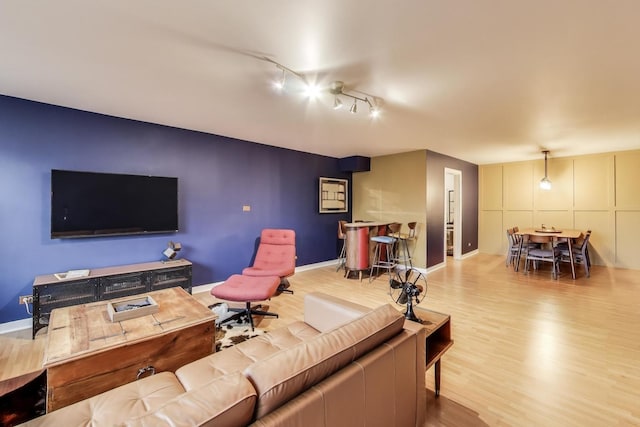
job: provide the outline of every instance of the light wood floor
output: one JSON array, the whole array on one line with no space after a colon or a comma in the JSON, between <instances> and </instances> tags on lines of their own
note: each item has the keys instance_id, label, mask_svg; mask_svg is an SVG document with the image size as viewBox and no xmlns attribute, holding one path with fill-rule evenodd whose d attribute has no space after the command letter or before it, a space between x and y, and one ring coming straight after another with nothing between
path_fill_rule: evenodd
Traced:
<instances>
[{"instance_id":1,"label":"light wood floor","mask_svg":"<svg viewBox=\"0 0 640 427\"><path fill-rule=\"evenodd\" d=\"M559 280L552 280L550 271L544 270L524 275L504 266L504 257L479 255L463 261L449 260L446 268L428 274L428 291L421 307L451 314L454 345L443 357L441 398L436 399L429 393L429 426L639 426L640 420L640 271L611 269L594 266L588 280L580 269L577 281L573 281L565 264ZM281 314L279 319L263 318L258 326L268 330L302 318L303 296L311 291L322 291L371 307L390 302L386 282L382 277L369 284L368 280L346 279L331 266L298 273L289 280L295 295L283 294L271 299L269 308ZM40 336L32 342L29 331L0 336L0 380L39 369L44 339ZM215 301L209 294L195 294L206 305ZM427 373L427 386L433 391L433 371Z\"/></svg>"}]
</instances>

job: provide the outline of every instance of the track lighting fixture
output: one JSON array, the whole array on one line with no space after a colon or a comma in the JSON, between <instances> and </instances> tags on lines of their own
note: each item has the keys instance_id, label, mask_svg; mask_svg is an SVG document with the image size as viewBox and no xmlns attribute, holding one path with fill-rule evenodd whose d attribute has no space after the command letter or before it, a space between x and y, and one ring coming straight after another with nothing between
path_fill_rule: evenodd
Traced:
<instances>
[{"instance_id":1,"label":"track lighting fixture","mask_svg":"<svg viewBox=\"0 0 640 427\"><path fill-rule=\"evenodd\" d=\"M550 190L551 188L551 182L548 178L547 169L547 156L549 152L549 150L544 150L541 152L545 155L544 162L544 166L545 170L544 177L540 182L540 188L543 190Z\"/></svg>"},{"instance_id":2,"label":"track lighting fixture","mask_svg":"<svg viewBox=\"0 0 640 427\"><path fill-rule=\"evenodd\" d=\"M345 87L344 82L337 80L331 83L329 87L329 92L334 95L333 109L337 110L342 108L343 104L341 97L353 98L353 103L349 109L352 114L357 114L357 101L361 101L369 106L369 113L371 118L376 118L380 115L379 104L380 98L374 97L371 98L358 96L344 91ZM320 87L309 83L304 76L277 62L266 57L259 58L273 64L281 71L281 76L273 85L279 90L283 90L286 82L287 74L294 75L304 83L305 87L305 95L310 98L314 98L320 94Z\"/></svg>"}]
</instances>

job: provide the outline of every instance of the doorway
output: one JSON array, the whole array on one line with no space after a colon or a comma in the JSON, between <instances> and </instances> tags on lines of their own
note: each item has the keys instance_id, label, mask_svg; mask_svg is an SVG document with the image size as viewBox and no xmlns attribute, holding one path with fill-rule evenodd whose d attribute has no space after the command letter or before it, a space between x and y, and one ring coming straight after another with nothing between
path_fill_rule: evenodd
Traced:
<instances>
[{"instance_id":1,"label":"doorway","mask_svg":"<svg viewBox=\"0 0 640 427\"><path fill-rule=\"evenodd\" d=\"M444 210L444 258L446 263L448 255L454 259L461 259L462 234L462 171L454 169L445 168L444 173Z\"/></svg>"}]
</instances>

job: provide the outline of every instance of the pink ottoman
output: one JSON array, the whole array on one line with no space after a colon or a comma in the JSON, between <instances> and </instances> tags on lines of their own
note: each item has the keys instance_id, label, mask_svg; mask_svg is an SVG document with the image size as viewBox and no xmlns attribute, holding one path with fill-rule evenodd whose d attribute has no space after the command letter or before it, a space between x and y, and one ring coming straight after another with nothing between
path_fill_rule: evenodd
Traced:
<instances>
[{"instance_id":1,"label":"pink ottoman","mask_svg":"<svg viewBox=\"0 0 640 427\"><path fill-rule=\"evenodd\" d=\"M230 310L238 313L224 320L226 322L247 316L251 325L252 331L254 327L252 315L273 316L277 318L278 314L259 310L262 305L251 306L252 302L269 300L276 292L280 283L280 277L276 276L247 276L235 274L231 276L222 284L211 289L211 294L217 298L228 301L241 302L246 302L245 308L230 308Z\"/></svg>"}]
</instances>

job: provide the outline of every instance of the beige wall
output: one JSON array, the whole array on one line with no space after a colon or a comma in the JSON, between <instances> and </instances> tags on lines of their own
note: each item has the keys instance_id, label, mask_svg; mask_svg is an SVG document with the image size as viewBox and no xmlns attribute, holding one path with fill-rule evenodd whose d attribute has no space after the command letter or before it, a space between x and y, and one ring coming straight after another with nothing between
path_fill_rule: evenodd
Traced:
<instances>
[{"instance_id":1,"label":"beige wall","mask_svg":"<svg viewBox=\"0 0 640 427\"><path fill-rule=\"evenodd\" d=\"M550 191L540 190L538 184L544 173L544 160L480 166L479 193L480 206L479 217L479 250L484 253L501 254L506 252L506 229L514 226L525 227L539 226L543 223L557 228L592 229L590 256L594 264L636 269L640 269L640 258L636 254L635 244L640 241L640 150L583 156L548 159L548 175L553 185Z\"/></svg>"},{"instance_id":2,"label":"beige wall","mask_svg":"<svg viewBox=\"0 0 640 427\"><path fill-rule=\"evenodd\" d=\"M413 263L415 267L425 268L426 262L426 150L371 158L371 171L354 173L352 181L353 189L353 220L393 221L403 223L402 232L408 232L407 222L417 221L417 240L412 248Z\"/></svg>"}]
</instances>

